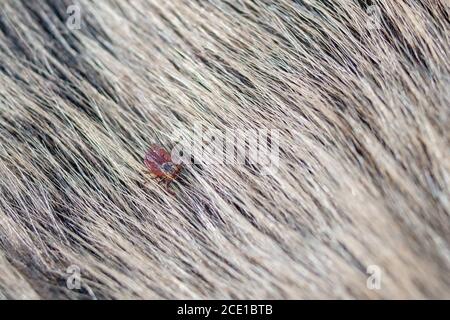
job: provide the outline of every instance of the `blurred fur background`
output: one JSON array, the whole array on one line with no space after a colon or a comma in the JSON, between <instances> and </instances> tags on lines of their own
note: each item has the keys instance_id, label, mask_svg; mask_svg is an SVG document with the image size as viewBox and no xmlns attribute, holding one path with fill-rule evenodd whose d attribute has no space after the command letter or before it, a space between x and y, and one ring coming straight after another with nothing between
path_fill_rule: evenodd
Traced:
<instances>
[{"instance_id":1,"label":"blurred fur background","mask_svg":"<svg viewBox=\"0 0 450 320\"><path fill-rule=\"evenodd\" d=\"M450 62L449 3L445 0L373 1L209 0L186 1L136 0L38 0L5 0L0 3L0 297L9 299L224 298L450 298L450 203L449 199L450 169ZM145 173L143 155L151 143L159 143L169 149L175 144L170 135L178 128L191 128L198 120L220 130L239 128L274 128L280 130L280 165L275 176L259 176L251 166L187 166L170 194ZM69 7L75 3L81 8L81 29L68 29ZM367 283L372 265L381 270L380 290L369 290ZM81 286L71 290L67 284L74 269L80 268Z\"/></svg>"}]
</instances>

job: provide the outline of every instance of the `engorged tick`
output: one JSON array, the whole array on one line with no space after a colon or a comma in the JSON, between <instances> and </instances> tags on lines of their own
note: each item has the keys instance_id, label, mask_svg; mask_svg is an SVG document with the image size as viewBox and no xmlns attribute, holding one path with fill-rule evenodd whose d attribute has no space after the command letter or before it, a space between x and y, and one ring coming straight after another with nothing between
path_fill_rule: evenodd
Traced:
<instances>
[{"instance_id":1,"label":"engorged tick","mask_svg":"<svg viewBox=\"0 0 450 320\"><path fill-rule=\"evenodd\" d=\"M153 176L153 178L157 179L166 183L166 188L168 189L170 183L177 178L182 169L182 165L174 163L170 154L163 148L153 143L145 155L144 163L147 168Z\"/></svg>"}]
</instances>

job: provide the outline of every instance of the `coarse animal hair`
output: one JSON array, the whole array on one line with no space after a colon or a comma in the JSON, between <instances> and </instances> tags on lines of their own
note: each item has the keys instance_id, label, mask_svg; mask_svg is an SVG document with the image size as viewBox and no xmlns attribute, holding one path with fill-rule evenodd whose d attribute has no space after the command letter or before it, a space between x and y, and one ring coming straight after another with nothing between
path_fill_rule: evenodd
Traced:
<instances>
[{"instance_id":1,"label":"coarse animal hair","mask_svg":"<svg viewBox=\"0 0 450 320\"><path fill-rule=\"evenodd\" d=\"M450 169L450 44L448 0L365 1L259 0L162 1L158 0L7 0L0 2L0 296L9 299L153 299L241 299L450 298L450 203L449 199ZM156 143L169 150L176 144L172 134L200 123L219 131L275 129L279 132L279 163L274 174L261 174L252 164L230 165L185 165L181 177L172 184L173 195L147 176L142 160L149 145Z\"/></svg>"}]
</instances>

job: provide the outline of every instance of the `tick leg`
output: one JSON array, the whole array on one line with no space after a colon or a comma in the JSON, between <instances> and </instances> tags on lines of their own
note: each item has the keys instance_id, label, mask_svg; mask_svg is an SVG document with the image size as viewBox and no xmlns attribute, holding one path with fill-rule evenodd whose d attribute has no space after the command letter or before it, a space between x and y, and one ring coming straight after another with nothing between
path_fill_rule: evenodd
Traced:
<instances>
[{"instance_id":1,"label":"tick leg","mask_svg":"<svg viewBox=\"0 0 450 320\"><path fill-rule=\"evenodd\" d=\"M149 179L156 179L159 177L155 175L145 170L145 171L142 172L151 178Z\"/></svg>"},{"instance_id":2,"label":"tick leg","mask_svg":"<svg viewBox=\"0 0 450 320\"><path fill-rule=\"evenodd\" d=\"M151 174L152 173L146 172L145 172L149 177L152 180L157 180L155 181L159 184L161 181L161 177L156 176ZM150 182L151 181L146 181L144 184L144 186L148 186L148 185Z\"/></svg>"},{"instance_id":3,"label":"tick leg","mask_svg":"<svg viewBox=\"0 0 450 320\"><path fill-rule=\"evenodd\" d=\"M175 194L172 190L167 188L166 190L170 195L175 196Z\"/></svg>"},{"instance_id":4,"label":"tick leg","mask_svg":"<svg viewBox=\"0 0 450 320\"><path fill-rule=\"evenodd\" d=\"M168 193L174 196L175 194L170 188L170 186L169 188L170 184L174 181L170 179L167 179L165 184L165 188Z\"/></svg>"}]
</instances>

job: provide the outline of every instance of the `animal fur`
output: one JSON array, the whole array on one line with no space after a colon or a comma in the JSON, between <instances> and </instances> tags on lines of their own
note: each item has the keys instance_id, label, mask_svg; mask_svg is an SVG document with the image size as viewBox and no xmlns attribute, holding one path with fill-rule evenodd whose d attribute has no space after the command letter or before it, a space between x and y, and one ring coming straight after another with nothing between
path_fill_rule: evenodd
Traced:
<instances>
[{"instance_id":1,"label":"animal fur","mask_svg":"<svg viewBox=\"0 0 450 320\"><path fill-rule=\"evenodd\" d=\"M450 44L448 0L399 1L227 0L194 1L124 0L74 1L81 9L81 27L77 30L68 29L70 0L5 0L0 3L0 296L9 299L145 299L213 299L450 298L450 195ZM217 130L276 128L280 133L280 163L276 175L261 175L250 165L186 165L180 180L173 184L174 196L147 176L142 160L149 145L156 142L169 149L176 144L171 135L179 129L191 129L198 121ZM381 270L380 288L368 288L371 265ZM80 268L81 286L72 290L67 284L73 268ZM381 19L375 22L369 8L378 8Z\"/></svg>"}]
</instances>

